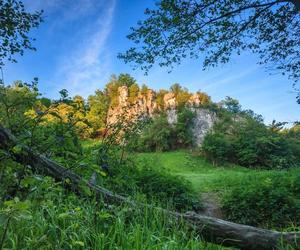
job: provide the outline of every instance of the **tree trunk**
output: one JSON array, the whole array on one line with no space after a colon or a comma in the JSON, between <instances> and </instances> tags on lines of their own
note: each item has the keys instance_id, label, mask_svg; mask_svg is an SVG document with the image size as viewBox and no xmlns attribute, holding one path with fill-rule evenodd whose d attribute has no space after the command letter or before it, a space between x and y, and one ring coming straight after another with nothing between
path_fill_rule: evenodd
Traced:
<instances>
[{"instance_id":1,"label":"tree trunk","mask_svg":"<svg viewBox=\"0 0 300 250\"><path fill-rule=\"evenodd\" d=\"M285 233L257 228L250 226L238 224L211 217L209 217L190 212L185 214L174 212L160 208L152 208L158 209L172 218L178 220L183 220L202 237L207 241L223 245L224 246L236 247L241 249L254 250L275 249L280 244L289 245L297 249L300 248L300 233ZM50 176L59 181L63 181L68 178L70 180L74 190L81 193L80 185L87 185L94 193L103 197L106 202L115 203L119 204L124 203L128 204L132 207L150 207L150 206L132 201L122 196L116 194L102 187L95 185L84 180L73 172L39 154L36 153L26 146L19 145L15 137L7 130L0 125L0 148L11 152L17 161L22 164L29 165L40 173ZM10 149L16 145L20 146L22 150L12 152Z\"/></svg>"}]
</instances>

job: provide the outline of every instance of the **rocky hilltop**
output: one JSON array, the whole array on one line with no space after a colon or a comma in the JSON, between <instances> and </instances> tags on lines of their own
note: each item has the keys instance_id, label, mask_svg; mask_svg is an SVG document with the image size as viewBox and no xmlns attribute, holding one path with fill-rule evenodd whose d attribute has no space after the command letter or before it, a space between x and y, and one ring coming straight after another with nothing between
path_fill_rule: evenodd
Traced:
<instances>
[{"instance_id":1,"label":"rocky hilltop","mask_svg":"<svg viewBox=\"0 0 300 250\"><path fill-rule=\"evenodd\" d=\"M122 86L118 88L118 106L111 106L108 111L107 122L110 124L116 123L119 117L126 115L127 119L135 119L142 116L149 117L153 117L157 112L161 111L165 111L167 115L168 122L172 124L176 123L177 119L177 110L178 104L176 96L173 92L169 92L165 93L162 99L163 101L162 105L158 105L156 98L157 93L149 88L146 93L139 92L135 98L134 102L129 102L129 91L127 86ZM208 109L201 107L202 101L201 94L195 93L190 96L187 101L185 105L189 108L195 113L195 117L193 123L191 126L192 131L195 138L195 145L200 146L206 133L211 129L213 125L216 120L216 114Z\"/></svg>"}]
</instances>

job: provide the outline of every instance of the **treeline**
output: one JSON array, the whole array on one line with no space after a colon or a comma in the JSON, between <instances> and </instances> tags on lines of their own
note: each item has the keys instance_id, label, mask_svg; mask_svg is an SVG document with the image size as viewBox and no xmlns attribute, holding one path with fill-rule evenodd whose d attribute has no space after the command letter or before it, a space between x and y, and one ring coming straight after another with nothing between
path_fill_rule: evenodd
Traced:
<instances>
[{"instance_id":1,"label":"treeline","mask_svg":"<svg viewBox=\"0 0 300 250\"><path fill-rule=\"evenodd\" d=\"M280 169L295 166L299 166L300 162L300 127L298 123L290 128L285 128L286 123L273 121L271 125L268 126L264 124L262 116L256 114L251 110L243 110L237 100L227 97L223 104L223 108L219 109L217 122L216 122L212 131L206 135L202 147L202 151L207 158L216 164L223 164L228 162L247 167L262 167L270 169Z\"/></svg>"},{"instance_id":2,"label":"treeline","mask_svg":"<svg viewBox=\"0 0 300 250\"><path fill-rule=\"evenodd\" d=\"M103 186L125 196L143 194L143 201L149 201L162 202L163 206L170 205L178 210L187 210L199 208L200 204L197 197L189 183L178 177L174 177L162 172L149 169L143 164L137 168L137 163L131 160L130 154L125 157L123 152L131 150L129 139L140 133L139 122L124 120L121 116L119 122L110 126L106 122L108 108L112 105L117 105L118 93L118 87L125 85L130 88L136 84L134 79L128 75L122 75L118 77L113 77L103 91L98 90L86 100L80 96L69 97L67 90L60 90L60 99L52 100L41 96L37 87L38 83L36 78L31 84L18 81L9 86L0 85L0 125L11 131L18 141L18 145L5 150L0 149L0 200L12 200L17 196L26 199L31 193L31 188L36 185L35 172L32 168L19 163L10 153L23 152L21 145L26 145L33 151L53 159L91 182ZM91 192L89 188L82 186L82 192L91 197ZM99 140L91 141L86 139L95 137ZM141 125L147 124L147 119ZM67 179L65 185L70 185ZM55 183L50 180L51 185ZM85 142L88 146L84 147ZM157 184L154 188L153 183Z\"/></svg>"},{"instance_id":3,"label":"treeline","mask_svg":"<svg viewBox=\"0 0 300 250\"><path fill-rule=\"evenodd\" d=\"M41 96L38 90L38 83L36 78L32 83L28 84L21 81L16 81L11 85L7 86L1 85L0 115L1 122L15 133L19 131L21 127L24 127L28 117L36 118L41 117L46 123L53 123L68 124L74 127L74 129L80 138L90 138L101 137L106 126L108 108L117 106L119 101L119 95L118 88L125 85L128 89L128 100L130 104L134 104L139 95L147 95L149 88L145 85L139 86L134 78L127 74L121 74L118 76L113 75L110 80L106 85L103 90L96 90L94 94L89 96L86 101L83 97L77 95L73 97L69 97L67 89L60 90L60 98L57 100L52 100ZM184 106L192 95L187 89L182 87L178 84L173 84L169 90L161 89L155 94L155 101L159 110L164 110L164 95L169 92L174 93L176 100L178 106ZM198 92L202 105L211 103L211 99L206 93ZM24 122L16 123L12 121L23 117Z\"/></svg>"},{"instance_id":4,"label":"treeline","mask_svg":"<svg viewBox=\"0 0 300 250\"><path fill-rule=\"evenodd\" d=\"M30 84L18 81L9 86L0 85L0 122L23 140L30 146L36 148L39 152L52 154L66 158L81 152L80 139L95 138L103 138L107 133L107 123L108 109L119 105L119 95L118 88L125 85L128 89L128 99L129 105L135 103L139 96L146 96L150 89L145 85L139 86L134 78L127 74L112 77L103 90L97 90L86 99L78 95L70 98L66 89L60 91L60 99L52 100L41 96L37 87L38 83L37 78ZM202 92L197 92L201 107L209 109L217 115L217 121L211 132L206 135L200 152L209 160L216 164L233 163L248 167L283 168L299 165L300 159L300 130L297 124L288 129L284 127L285 123L275 122L269 126L265 125L261 116L257 115L252 110L243 110L237 100L228 97L218 104L212 102L209 96ZM196 114L186 106L193 94L178 84L173 84L168 91L162 89L155 93L155 100L158 112L150 119L143 121L142 127L128 135L126 146L127 150L142 151L166 151L181 148L189 148L194 147L194 137L192 133L193 120ZM164 95L170 92L176 97L177 113L177 121L171 125L168 121L165 106ZM126 122L120 118L120 122Z\"/></svg>"},{"instance_id":5,"label":"treeline","mask_svg":"<svg viewBox=\"0 0 300 250\"><path fill-rule=\"evenodd\" d=\"M216 115L216 121L212 128L205 136L202 144L199 149L200 153L215 165L224 165L231 163L251 168L282 169L300 165L300 124L295 124L289 128L285 127L286 123L273 121L271 125L265 125L262 116L256 114L251 110L243 110L237 100L228 97L217 105L213 104L205 107L209 109ZM177 110L177 121L171 125L168 121L166 114L163 112L153 117L150 121L137 136L133 144L135 150L140 151L166 151L181 148L195 148L194 140L195 136L192 131L193 127L193 119L195 119L195 112L191 109L182 107Z\"/></svg>"}]
</instances>

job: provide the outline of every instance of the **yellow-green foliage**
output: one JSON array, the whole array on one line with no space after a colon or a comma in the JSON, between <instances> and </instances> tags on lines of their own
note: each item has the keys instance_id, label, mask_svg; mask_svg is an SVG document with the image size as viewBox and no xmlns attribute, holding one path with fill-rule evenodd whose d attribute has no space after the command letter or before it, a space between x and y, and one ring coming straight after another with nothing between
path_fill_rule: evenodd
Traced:
<instances>
[{"instance_id":1,"label":"yellow-green foliage","mask_svg":"<svg viewBox=\"0 0 300 250\"><path fill-rule=\"evenodd\" d=\"M108 102L108 98L102 91L98 90L96 90L94 95L90 95L88 98L88 107L89 109L86 117L88 122L91 127L93 136L96 136L101 134L103 128L105 128L106 121L108 108L109 104Z\"/></svg>"},{"instance_id":2,"label":"yellow-green foliage","mask_svg":"<svg viewBox=\"0 0 300 250\"><path fill-rule=\"evenodd\" d=\"M200 104L203 105L207 105L211 103L212 101L211 102L211 97L207 94L204 92L198 91L197 93L199 97L200 101Z\"/></svg>"},{"instance_id":3,"label":"yellow-green foliage","mask_svg":"<svg viewBox=\"0 0 300 250\"><path fill-rule=\"evenodd\" d=\"M132 84L129 88L129 96L128 101L132 104L136 101L139 94L140 88L139 90L139 86L136 83Z\"/></svg>"},{"instance_id":4,"label":"yellow-green foliage","mask_svg":"<svg viewBox=\"0 0 300 250\"><path fill-rule=\"evenodd\" d=\"M26 124L29 118L24 114L31 109L38 106L37 98L38 94L37 90L35 85L27 85L20 81L15 81L12 86L6 86L0 85L0 122L6 127L10 129L17 134Z\"/></svg>"},{"instance_id":5,"label":"yellow-green foliage","mask_svg":"<svg viewBox=\"0 0 300 250\"><path fill-rule=\"evenodd\" d=\"M168 91L163 89L161 89L157 92L156 96L156 100L158 108L162 110L164 109L164 95L168 93Z\"/></svg>"}]
</instances>

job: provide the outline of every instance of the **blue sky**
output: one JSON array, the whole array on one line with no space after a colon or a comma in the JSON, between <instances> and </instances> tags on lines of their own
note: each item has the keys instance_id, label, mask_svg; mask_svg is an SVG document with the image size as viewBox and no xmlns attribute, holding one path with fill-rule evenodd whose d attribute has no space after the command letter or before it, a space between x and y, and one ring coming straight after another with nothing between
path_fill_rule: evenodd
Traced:
<instances>
[{"instance_id":1,"label":"blue sky","mask_svg":"<svg viewBox=\"0 0 300 250\"><path fill-rule=\"evenodd\" d=\"M15 80L29 81L36 76L40 79L39 88L44 95L53 98L58 97L58 91L64 88L68 89L71 95L79 94L86 97L97 89L102 89L112 74L129 73L136 78L139 84L145 83L153 89L167 88L176 81L191 91L201 90L207 92L214 101L219 101L225 97L230 96L238 99L244 108L248 108L263 115L267 124L274 119L281 121L294 121L300 119L300 105L296 104L295 95L292 91L292 82L278 74L267 72L264 67L256 64L256 57L246 52L238 57L233 57L230 63L202 72L202 60L187 60L181 65L177 67L169 74L167 68L154 67L147 76L137 70L133 71L130 66L117 59L117 54L126 50L132 44L126 38L130 27L135 26L136 22L144 17L143 12L145 8L153 6L154 1L145 0L29 0L23 0L29 10L44 9L45 13L45 21L38 30L32 31L32 36L37 38L35 45L37 52L27 51L23 57L18 58L18 64L7 63L4 69L5 82L10 83Z\"/></svg>"}]
</instances>

